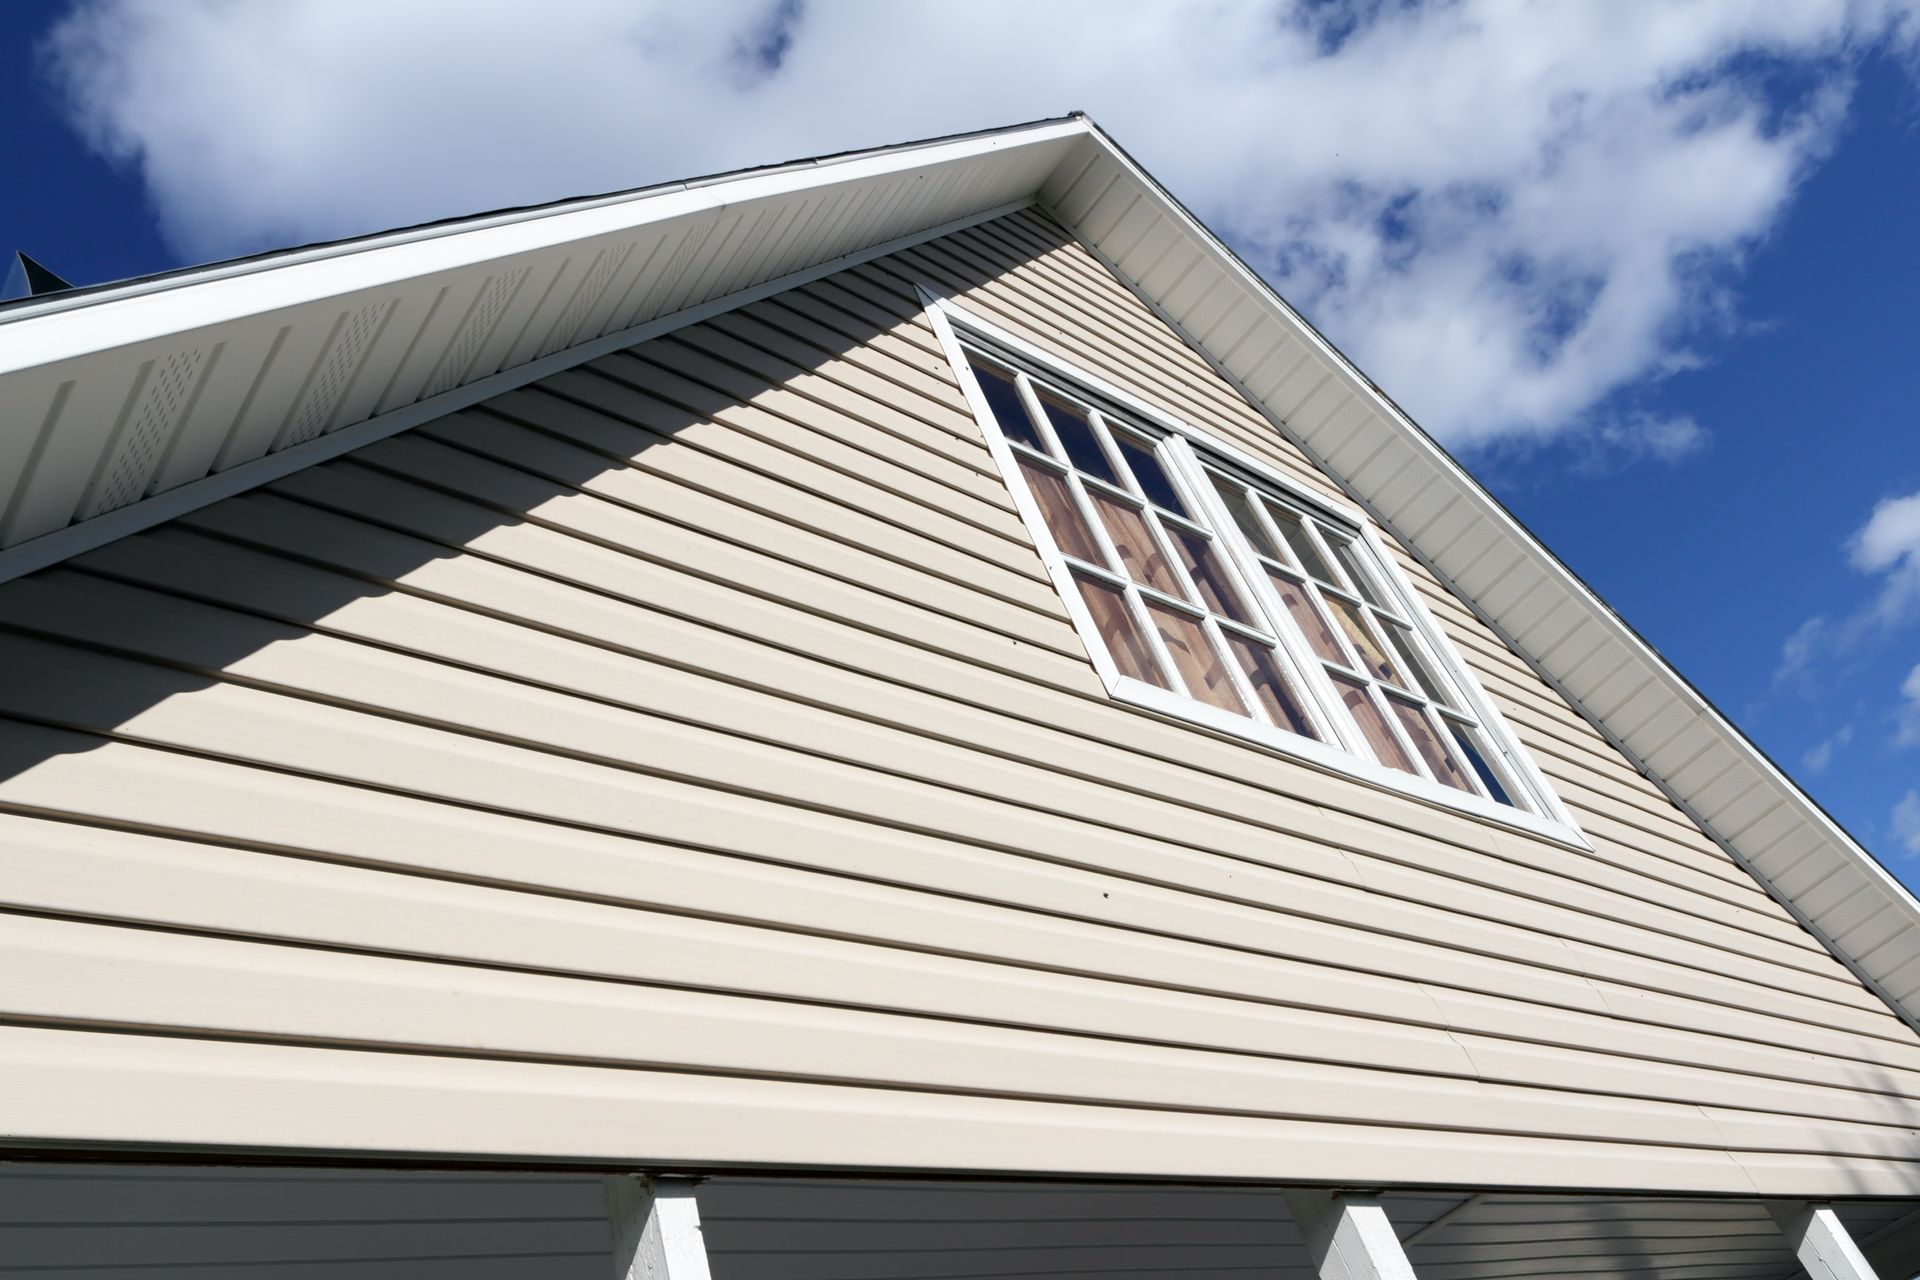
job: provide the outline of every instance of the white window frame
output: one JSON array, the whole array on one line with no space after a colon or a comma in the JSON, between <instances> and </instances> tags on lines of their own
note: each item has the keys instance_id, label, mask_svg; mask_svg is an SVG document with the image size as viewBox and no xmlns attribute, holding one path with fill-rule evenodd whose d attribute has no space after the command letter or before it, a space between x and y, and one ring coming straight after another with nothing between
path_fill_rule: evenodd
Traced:
<instances>
[{"instance_id":1,"label":"white window frame","mask_svg":"<svg viewBox=\"0 0 1920 1280\"><path fill-rule=\"evenodd\" d=\"M1362 511L1309 489L1266 462L1053 355L921 283L916 290L1016 506L1034 538L1043 563L1111 698L1260 746L1354 780L1589 851L1591 844L1397 565L1372 522ZM1110 656L1066 562L974 377L959 329L1055 377L1069 394L1076 385L1168 435L1170 475L1185 498L1204 510L1238 585L1258 599L1261 610L1281 631L1279 651L1308 717L1327 741L1316 741L1122 674ZM1474 719L1521 804L1512 806L1374 761L1369 749L1352 741L1357 730L1339 701L1333 683L1287 611L1271 598L1269 585L1245 561L1244 538L1205 476L1201 450L1229 462L1296 505L1331 517L1366 550L1377 580L1414 631L1420 653ZM1149 625L1143 637L1164 661L1159 637ZM1100 520L1089 519L1095 539L1107 542ZM1406 734L1388 713L1391 731L1402 740Z\"/></svg>"}]
</instances>

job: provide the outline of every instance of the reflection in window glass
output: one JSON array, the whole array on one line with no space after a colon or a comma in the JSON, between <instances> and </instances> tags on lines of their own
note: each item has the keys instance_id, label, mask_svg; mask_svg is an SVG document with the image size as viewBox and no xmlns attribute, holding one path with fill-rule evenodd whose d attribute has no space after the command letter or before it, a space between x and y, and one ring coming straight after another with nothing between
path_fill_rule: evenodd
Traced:
<instances>
[{"instance_id":1,"label":"reflection in window glass","mask_svg":"<svg viewBox=\"0 0 1920 1280\"><path fill-rule=\"evenodd\" d=\"M1408 786L1425 796L1458 795L1472 807L1494 802L1537 813L1534 780L1506 738L1489 732L1471 679L1422 613L1396 561L1373 544L1365 525L1249 460L1236 458L1144 407L1082 408L1108 401L1040 358L991 348L968 356L981 390L982 427L1013 447L993 451L1002 465L1020 470L1032 500L1020 503L1057 581L1075 580L1068 596L1085 643L1105 671L1125 677L1119 695L1281 748L1304 736L1420 780ZM1364 765L1355 771L1378 780L1380 772Z\"/></svg>"},{"instance_id":2,"label":"reflection in window glass","mask_svg":"<svg viewBox=\"0 0 1920 1280\"><path fill-rule=\"evenodd\" d=\"M1385 602L1376 588L1370 573L1362 563L1352 543L1339 537L1329 535L1327 540L1335 556L1339 560L1359 594L1369 603L1378 607L1386 607Z\"/></svg>"},{"instance_id":3,"label":"reflection in window glass","mask_svg":"<svg viewBox=\"0 0 1920 1280\"><path fill-rule=\"evenodd\" d=\"M1465 725L1449 720L1448 727L1455 741L1491 797L1500 804L1512 806L1514 802L1511 798L1502 773L1497 769L1478 734Z\"/></svg>"},{"instance_id":4,"label":"reflection in window glass","mask_svg":"<svg viewBox=\"0 0 1920 1280\"><path fill-rule=\"evenodd\" d=\"M1118 480L1094 433L1092 425L1082 413L1061 403L1050 396L1042 395L1041 402L1054 431L1072 464L1081 472L1118 485Z\"/></svg>"},{"instance_id":5,"label":"reflection in window glass","mask_svg":"<svg viewBox=\"0 0 1920 1280\"><path fill-rule=\"evenodd\" d=\"M1190 695L1224 710L1240 715L1249 714L1233 686L1225 663L1202 627L1195 621L1162 606L1149 604L1148 608L1162 640Z\"/></svg>"},{"instance_id":6,"label":"reflection in window glass","mask_svg":"<svg viewBox=\"0 0 1920 1280\"><path fill-rule=\"evenodd\" d=\"M1141 490L1150 502L1161 508L1183 516L1188 513L1181 503L1174 485L1150 447L1143 442L1123 434L1116 433L1115 438Z\"/></svg>"},{"instance_id":7,"label":"reflection in window glass","mask_svg":"<svg viewBox=\"0 0 1920 1280\"><path fill-rule=\"evenodd\" d=\"M1390 645L1404 667L1412 673L1422 692L1441 706L1449 706L1449 700L1436 676L1417 650L1410 629L1403 624L1389 619L1376 619L1382 626Z\"/></svg>"},{"instance_id":8,"label":"reflection in window glass","mask_svg":"<svg viewBox=\"0 0 1920 1280\"><path fill-rule=\"evenodd\" d=\"M1317 656L1323 660L1347 665L1352 661L1340 645L1330 627L1301 584L1269 567L1268 575L1284 606L1304 634Z\"/></svg>"},{"instance_id":9,"label":"reflection in window glass","mask_svg":"<svg viewBox=\"0 0 1920 1280\"><path fill-rule=\"evenodd\" d=\"M1254 514L1244 489L1216 474L1212 478L1216 490L1235 524L1257 553L1270 559L1278 560L1282 558L1265 529Z\"/></svg>"},{"instance_id":10,"label":"reflection in window glass","mask_svg":"<svg viewBox=\"0 0 1920 1280\"><path fill-rule=\"evenodd\" d=\"M1387 695L1387 701L1406 734L1436 779L1446 785L1471 794L1473 789L1461 767L1433 728L1431 723L1419 707L1402 699Z\"/></svg>"},{"instance_id":11,"label":"reflection in window glass","mask_svg":"<svg viewBox=\"0 0 1920 1280\"><path fill-rule=\"evenodd\" d=\"M1074 501L1064 478L1052 471L1021 458L1018 465L1057 545L1063 554L1105 567L1106 561Z\"/></svg>"},{"instance_id":12,"label":"reflection in window glass","mask_svg":"<svg viewBox=\"0 0 1920 1280\"><path fill-rule=\"evenodd\" d=\"M1252 622L1211 541L1190 530L1174 526L1168 524L1183 563L1207 607L1216 613L1244 623Z\"/></svg>"},{"instance_id":13,"label":"reflection in window glass","mask_svg":"<svg viewBox=\"0 0 1920 1280\"><path fill-rule=\"evenodd\" d=\"M1043 452L1047 450L1025 407L1017 388L1011 379L978 362L970 363L981 391L1002 431L1006 436Z\"/></svg>"},{"instance_id":14,"label":"reflection in window glass","mask_svg":"<svg viewBox=\"0 0 1920 1280\"><path fill-rule=\"evenodd\" d=\"M1186 596L1142 514L1135 509L1089 485L1087 490L1111 538L1128 575L1132 580L1177 598Z\"/></svg>"},{"instance_id":15,"label":"reflection in window glass","mask_svg":"<svg viewBox=\"0 0 1920 1280\"><path fill-rule=\"evenodd\" d=\"M1101 639L1120 674L1170 689L1169 683L1159 667L1146 640L1139 630L1121 592L1076 572L1075 580Z\"/></svg>"},{"instance_id":16,"label":"reflection in window glass","mask_svg":"<svg viewBox=\"0 0 1920 1280\"><path fill-rule=\"evenodd\" d=\"M1403 682L1396 668L1384 653L1372 630L1367 624L1360 607L1348 601L1328 595L1324 596L1362 661L1362 666L1370 675L1400 686Z\"/></svg>"},{"instance_id":17,"label":"reflection in window glass","mask_svg":"<svg viewBox=\"0 0 1920 1280\"><path fill-rule=\"evenodd\" d=\"M1342 702L1348 709L1376 758L1384 765L1408 773L1416 773L1415 768L1394 736L1385 718L1368 695L1366 688L1348 677L1329 671L1330 677Z\"/></svg>"},{"instance_id":18,"label":"reflection in window glass","mask_svg":"<svg viewBox=\"0 0 1920 1280\"><path fill-rule=\"evenodd\" d=\"M1318 738L1303 710L1300 700L1275 659L1272 647L1251 641L1223 629L1227 646L1272 723L1304 737Z\"/></svg>"},{"instance_id":19,"label":"reflection in window glass","mask_svg":"<svg viewBox=\"0 0 1920 1280\"><path fill-rule=\"evenodd\" d=\"M1296 516L1289 511L1269 503L1265 507L1301 568L1310 576L1321 582L1338 585L1337 580Z\"/></svg>"}]
</instances>

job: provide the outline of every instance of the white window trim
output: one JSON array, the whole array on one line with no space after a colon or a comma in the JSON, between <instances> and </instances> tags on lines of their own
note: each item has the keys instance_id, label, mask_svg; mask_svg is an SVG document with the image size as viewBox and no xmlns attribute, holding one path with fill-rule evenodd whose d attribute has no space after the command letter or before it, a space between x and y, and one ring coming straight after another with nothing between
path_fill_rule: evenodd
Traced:
<instances>
[{"instance_id":1,"label":"white window trim","mask_svg":"<svg viewBox=\"0 0 1920 1280\"><path fill-rule=\"evenodd\" d=\"M918 295L1017 509L1034 536L1046 570L1111 698L1247 742L1360 782L1590 852L1592 846L1533 759L1405 576L1367 516L1357 508L1309 489L1248 452L1200 430L1083 369L1074 366L920 283ZM1121 674L1103 645L1085 639L1100 634L1027 486L1011 447L991 423L997 421L973 379L956 324L1056 375L1070 387L1080 385L1182 441L1182 459L1198 470L1193 444L1234 464L1311 509L1326 511L1354 529L1385 572L1381 575L1443 675L1455 688L1539 813L1456 790L1439 781L1389 768L1341 745L1350 731L1330 708L1336 704L1330 680L1319 662L1294 662L1313 722L1333 741L1318 742L1219 709L1201 701ZM1230 540L1227 557L1238 579L1247 572ZM1294 627L1285 610L1267 609L1281 626ZM1296 658L1309 650L1295 638L1286 644ZM1203 504L1216 506L1211 494L1201 494Z\"/></svg>"}]
</instances>

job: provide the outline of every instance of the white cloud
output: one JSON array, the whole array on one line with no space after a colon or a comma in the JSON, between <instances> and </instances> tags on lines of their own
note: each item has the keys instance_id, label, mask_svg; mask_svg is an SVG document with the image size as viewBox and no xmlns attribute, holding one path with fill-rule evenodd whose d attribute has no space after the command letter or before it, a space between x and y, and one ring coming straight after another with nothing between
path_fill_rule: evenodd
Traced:
<instances>
[{"instance_id":1,"label":"white cloud","mask_svg":"<svg viewBox=\"0 0 1920 1280\"><path fill-rule=\"evenodd\" d=\"M1802 692L1810 694L1815 691L1811 679L1816 660L1826 654L1833 625L1827 617L1818 615L1805 620L1783 643L1781 656L1772 680L1776 687L1789 683L1799 686Z\"/></svg>"},{"instance_id":2,"label":"white cloud","mask_svg":"<svg viewBox=\"0 0 1920 1280\"><path fill-rule=\"evenodd\" d=\"M1916 665L1908 674L1901 687L1903 700L1896 714L1896 730L1894 740L1895 746L1907 746L1920 745L1920 665Z\"/></svg>"},{"instance_id":3,"label":"white cloud","mask_svg":"<svg viewBox=\"0 0 1920 1280\"><path fill-rule=\"evenodd\" d=\"M1890 829L1892 836L1909 856L1920 856L1920 791L1910 790L1895 805L1891 813Z\"/></svg>"},{"instance_id":4,"label":"white cloud","mask_svg":"<svg viewBox=\"0 0 1920 1280\"><path fill-rule=\"evenodd\" d=\"M1887 575L1870 614L1875 622L1890 625L1910 619L1920 608L1920 491L1910 495L1878 502L1867 524L1854 536L1849 546L1850 561L1859 570Z\"/></svg>"},{"instance_id":5,"label":"white cloud","mask_svg":"<svg viewBox=\"0 0 1920 1280\"><path fill-rule=\"evenodd\" d=\"M1828 768L1836 751L1850 743L1853 735L1852 725L1843 727L1803 754L1802 762L1811 773L1822 773Z\"/></svg>"},{"instance_id":6,"label":"white cloud","mask_svg":"<svg viewBox=\"0 0 1920 1280\"><path fill-rule=\"evenodd\" d=\"M1700 442L1698 424L1620 417L1605 402L1689 362L1688 336L1728 318L1725 275L1772 225L1843 119L1850 69L1868 43L1911 39L1914 0L1741 0L1638 8L1627 22L1615 0L1328 5L1018 3L1000 0L941 6L843 0L806 6L618 0L285 0L252 6L209 0L86 0L49 43L49 59L87 136L103 151L139 167L171 243L199 258L1085 108L1257 263L1428 426L1457 446L1582 434L1593 449L1673 457ZM1786 103L1771 97L1763 66L1783 66L1818 88Z\"/></svg>"},{"instance_id":7,"label":"white cloud","mask_svg":"<svg viewBox=\"0 0 1920 1280\"><path fill-rule=\"evenodd\" d=\"M1822 614L1807 619L1784 643L1774 677L1775 686L1791 682L1810 694L1816 689L1812 679L1817 659L1845 659L1858 653L1870 640L1920 618L1920 492L1878 502L1866 523L1846 543L1848 561L1858 571L1883 576L1870 603L1836 620ZM1920 708L1920 680L1910 676L1905 687L1907 696ZM1910 729L1903 718L1900 742L1920 741L1920 722ZM1920 718L1919 708L1910 714Z\"/></svg>"}]
</instances>

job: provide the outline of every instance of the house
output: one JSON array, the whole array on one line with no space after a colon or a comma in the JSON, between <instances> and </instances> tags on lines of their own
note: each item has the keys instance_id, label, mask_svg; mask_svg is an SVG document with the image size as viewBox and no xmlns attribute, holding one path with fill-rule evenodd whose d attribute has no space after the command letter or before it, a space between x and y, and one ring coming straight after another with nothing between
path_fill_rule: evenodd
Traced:
<instances>
[{"instance_id":1,"label":"house","mask_svg":"<svg viewBox=\"0 0 1920 1280\"><path fill-rule=\"evenodd\" d=\"M495 1276L848 1277L1299 1275L1778 1277L1910 1277L1920 1264L1920 923L1914 900L1575 576L1089 120L1079 116L411 229L15 302L0 310L0 946L0 1269L24 1276Z\"/></svg>"}]
</instances>

